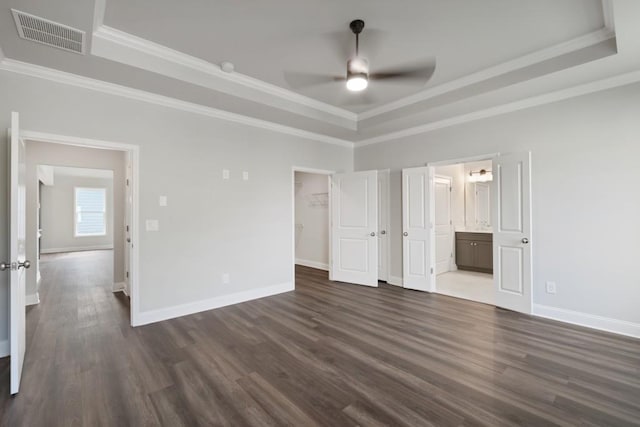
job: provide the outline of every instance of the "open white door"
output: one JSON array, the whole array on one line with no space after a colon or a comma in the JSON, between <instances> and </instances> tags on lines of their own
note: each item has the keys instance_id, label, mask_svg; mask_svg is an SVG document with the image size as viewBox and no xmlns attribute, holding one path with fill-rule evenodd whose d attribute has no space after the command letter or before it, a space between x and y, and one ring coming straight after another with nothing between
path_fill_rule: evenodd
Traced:
<instances>
[{"instance_id":1,"label":"open white door","mask_svg":"<svg viewBox=\"0 0 640 427\"><path fill-rule=\"evenodd\" d=\"M436 176L434 185L435 215L435 243L436 275L450 271L453 254L453 242L451 212L451 204L452 178L444 176Z\"/></svg>"},{"instance_id":2,"label":"open white door","mask_svg":"<svg viewBox=\"0 0 640 427\"><path fill-rule=\"evenodd\" d=\"M125 228L124 232L125 236L125 249L124 253L125 259L125 266L124 289L125 293L129 296L131 295L130 286L130 257L132 241L131 237L132 213L132 193L131 189L132 175L132 164L131 153L127 153L126 162L125 193L126 197L125 206Z\"/></svg>"},{"instance_id":3,"label":"open white door","mask_svg":"<svg viewBox=\"0 0 640 427\"><path fill-rule=\"evenodd\" d=\"M382 281L387 281L389 273L389 233L388 235L390 217L389 210L390 170L382 170L378 172L378 221L379 225L378 230L378 279Z\"/></svg>"},{"instance_id":4,"label":"open white door","mask_svg":"<svg viewBox=\"0 0 640 427\"><path fill-rule=\"evenodd\" d=\"M31 265L25 258L26 254L26 168L25 143L20 139L19 130L19 113L13 112L11 118L11 128L9 132L9 171L10 195L9 199L10 211L9 261L0 265L0 269L9 273L9 312L10 358L10 394L16 394L19 390L25 353L26 335L25 314L25 269Z\"/></svg>"},{"instance_id":5,"label":"open white door","mask_svg":"<svg viewBox=\"0 0 640 427\"><path fill-rule=\"evenodd\" d=\"M402 175L403 223L403 287L423 291L432 291L432 286L434 282L435 248L434 228L429 219L435 217L434 206L434 195L432 190L434 175L433 167L419 167L403 169Z\"/></svg>"},{"instance_id":6,"label":"open white door","mask_svg":"<svg viewBox=\"0 0 640 427\"><path fill-rule=\"evenodd\" d=\"M532 255L530 239L531 233L531 193L530 152L501 155L493 160L494 187L490 193L493 199L492 208L494 276L495 304L500 307L524 313L532 313Z\"/></svg>"},{"instance_id":7,"label":"open white door","mask_svg":"<svg viewBox=\"0 0 640 427\"><path fill-rule=\"evenodd\" d=\"M331 280L370 286L378 286L378 241L377 237L378 223L378 208L377 171L358 172L332 175L331 206L332 259L330 263L331 275Z\"/></svg>"}]
</instances>

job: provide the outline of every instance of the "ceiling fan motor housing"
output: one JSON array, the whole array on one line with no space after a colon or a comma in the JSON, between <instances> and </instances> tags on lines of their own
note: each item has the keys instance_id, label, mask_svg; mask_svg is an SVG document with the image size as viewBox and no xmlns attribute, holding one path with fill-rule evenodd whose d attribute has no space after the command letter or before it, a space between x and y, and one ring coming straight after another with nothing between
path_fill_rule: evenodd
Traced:
<instances>
[{"instance_id":1,"label":"ceiling fan motor housing","mask_svg":"<svg viewBox=\"0 0 640 427\"><path fill-rule=\"evenodd\" d=\"M369 71L369 65L368 61L364 58L360 57L356 57L348 61L347 68L347 78L351 77L360 76L368 79Z\"/></svg>"}]
</instances>

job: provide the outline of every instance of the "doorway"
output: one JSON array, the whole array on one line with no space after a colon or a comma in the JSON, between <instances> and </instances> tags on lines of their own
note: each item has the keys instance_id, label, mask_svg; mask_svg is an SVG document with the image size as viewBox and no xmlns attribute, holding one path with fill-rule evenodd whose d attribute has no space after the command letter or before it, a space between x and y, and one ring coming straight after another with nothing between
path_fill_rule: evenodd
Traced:
<instances>
[{"instance_id":1,"label":"doorway","mask_svg":"<svg viewBox=\"0 0 640 427\"><path fill-rule=\"evenodd\" d=\"M531 313L532 305L531 195L530 152L522 152L433 163L423 167L403 169L402 193L403 199L403 287L411 289L439 293L489 304L524 313Z\"/></svg>"}]
</instances>

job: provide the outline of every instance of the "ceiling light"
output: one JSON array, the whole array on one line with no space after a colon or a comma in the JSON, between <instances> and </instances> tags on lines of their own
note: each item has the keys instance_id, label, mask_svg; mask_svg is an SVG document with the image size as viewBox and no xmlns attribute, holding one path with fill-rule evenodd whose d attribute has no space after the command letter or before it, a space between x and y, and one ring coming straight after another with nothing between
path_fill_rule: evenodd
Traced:
<instances>
[{"instance_id":1,"label":"ceiling light","mask_svg":"<svg viewBox=\"0 0 640 427\"><path fill-rule=\"evenodd\" d=\"M368 87L368 80L366 74L358 74L356 75L350 75L347 80L346 85L347 89L354 92L358 91L362 91Z\"/></svg>"}]
</instances>

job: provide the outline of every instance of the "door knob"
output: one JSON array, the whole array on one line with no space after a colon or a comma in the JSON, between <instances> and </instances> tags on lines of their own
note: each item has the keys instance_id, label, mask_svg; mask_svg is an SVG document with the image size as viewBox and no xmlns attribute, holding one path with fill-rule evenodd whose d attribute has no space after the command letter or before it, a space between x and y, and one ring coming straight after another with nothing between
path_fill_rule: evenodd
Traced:
<instances>
[{"instance_id":1,"label":"door knob","mask_svg":"<svg viewBox=\"0 0 640 427\"><path fill-rule=\"evenodd\" d=\"M371 232L370 235L371 237L375 237L376 235L376 233L375 232Z\"/></svg>"},{"instance_id":2,"label":"door knob","mask_svg":"<svg viewBox=\"0 0 640 427\"><path fill-rule=\"evenodd\" d=\"M18 268L22 268L29 269L31 265L31 262L27 260L23 261L25 262L18 262L17 267Z\"/></svg>"},{"instance_id":3,"label":"door knob","mask_svg":"<svg viewBox=\"0 0 640 427\"><path fill-rule=\"evenodd\" d=\"M526 238L522 238L522 240L521 240L523 244L527 244L529 243L529 239L525 237Z\"/></svg>"},{"instance_id":4,"label":"door knob","mask_svg":"<svg viewBox=\"0 0 640 427\"><path fill-rule=\"evenodd\" d=\"M404 237L408 236L408 232L403 232L403 236L406 236Z\"/></svg>"},{"instance_id":5,"label":"door knob","mask_svg":"<svg viewBox=\"0 0 640 427\"><path fill-rule=\"evenodd\" d=\"M12 267L10 262L3 262L1 263L0 264L0 271L11 270L11 266Z\"/></svg>"},{"instance_id":6,"label":"door knob","mask_svg":"<svg viewBox=\"0 0 640 427\"><path fill-rule=\"evenodd\" d=\"M380 234L383 235L387 234L386 233L386 230L381 230Z\"/></svg>"}]
</instances>

